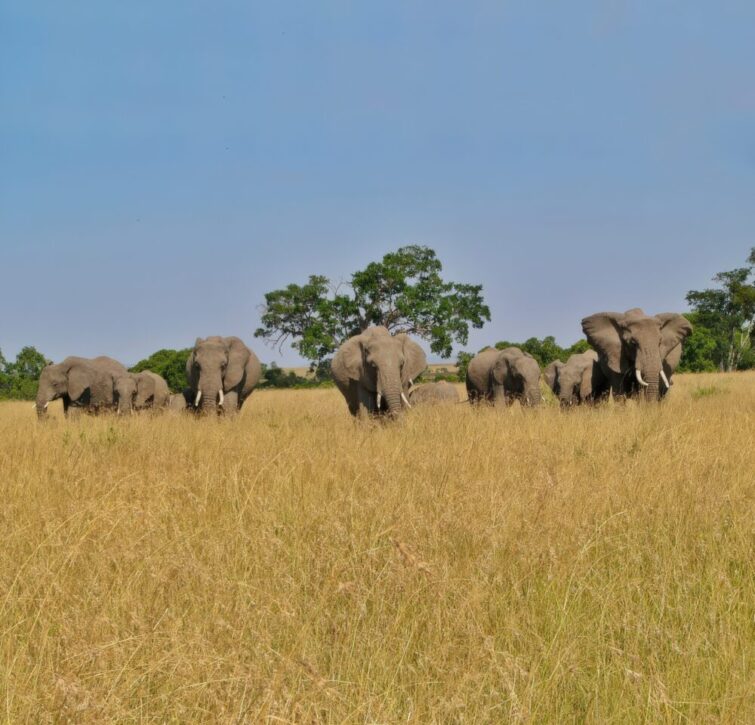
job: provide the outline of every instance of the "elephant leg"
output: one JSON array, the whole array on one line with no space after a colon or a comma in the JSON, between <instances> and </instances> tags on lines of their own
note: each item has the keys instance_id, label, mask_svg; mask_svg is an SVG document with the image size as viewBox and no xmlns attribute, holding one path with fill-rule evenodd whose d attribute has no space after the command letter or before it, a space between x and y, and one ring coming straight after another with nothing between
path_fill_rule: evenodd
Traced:
<instances>
[{"instance_id":1,"label":"elephant leg","mask_svg":"<svg viewBox=\"0 0 755 725\"><path fill-rule=\"evenodd\" d=\"M240 405L238 393L235 391L231 391L224 394L223 407L224 413L228 415L234 415L239 411Z\"/></svg>"}]
</instances>

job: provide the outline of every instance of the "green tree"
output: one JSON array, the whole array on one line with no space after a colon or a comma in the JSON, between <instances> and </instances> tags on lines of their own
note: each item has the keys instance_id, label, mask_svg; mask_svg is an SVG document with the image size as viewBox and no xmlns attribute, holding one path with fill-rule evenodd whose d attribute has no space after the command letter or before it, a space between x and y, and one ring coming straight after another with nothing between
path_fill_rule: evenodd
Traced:
<instances>
[{"instance_id":1,"label":"green tree","mask_svg":"<svg viewBox=\"0 0 755 725\"><path fill-rule=\"evenodd\" d=\"M180 350L168 349L160 349L147 358L140 361L131 368L131 372L151 371L160 375L166 380L171 391L175 393L181 392L187 386L186 373L186 362L191 352L190 348Z\"/></svg>"},{"instance_id":2,"label":"green tree","mask_svg":"<svg viewBox=\"0 0 755 725\"><path fill-rule=\"evenodd\" d=\"M679 372L714 372L717 368L715 360L718 344L715 334L707 327L702 324L697 313L688 313L684 315L693 324L693 331L683 343L682 356L679 367Z\"/></svg>"},{"instance_id":3,"label":"green tree","mask_svg":"<svg viewBox=\"0 0 755 725\"><path fill-rule=\"evenodd\" d=\"M755 268L755 246L750 251L746 266L717 274L713 279L720 286L703 290L690 290L685 298L696 315L696 322L707 330L708 336L715 340L715 348L711 353L711 360L717 368L726 371L737 370L752 363L752 335L755 324L755 281L753 275Z\"/></svg>"},{"instance_id":4,"label":"green tree","mask_svg":"<svg viewBox=\"0 0 755 725\"><path fill-rule=\"evenodd\" d=\"M315 364L331 355L344 340L372 325L383 325L394 333L407 332L429 341L431 351L444 357L450 357L454 341L464 345L468 339L469 327L480 328L490 319L490 311L482 298L482 286L445 281L441 276L442 266L433 250L423 246L411 245L385 255L380 262L372 262L363 270L352 273L349 283L333 286L328 277L312 275L305 285L290 284L285 288L267 293L261 312L262 326L255 331L255 335L280 348L288 341L301 355Z\"/></svg>"},{"instance_id":5,"label":"green tree","mask_svg":"<svg viewBox=\"0 0 755 725\"><path fill-rule=\"evenodd\" d=\"M565 362L570 355L587 351L590 347L586 340L580 340L576 342L568 348L563 348L557 344L554 336L547 336L541 340L537 338L533 337L522 343L515 343L507 341L500 341L495 344L495 348L501 350L510 347L518 347L531 355L537 360L541 367L545 367L555 360L559 359Z\"/></svg>"},{"instance_id":6,"label":"green tree","mask_svg":"<svg viewBox=\"0 0 755 725\"><path fill-rule=\"evenodd\" d=\"M465 383L467 370L469 363L474 356L474 354L466 351L460 351L457 355L456 363L458 380Z\"/></svg>"},{"instance_id":7,"label":"green tree","mask_svg":"<svg viewBox=\"0 0 755 725\"><path fill-rule=\"evenodd\" d=\"M14 363L8 363L0 352L0 396L7 399L30 400L36 397L39 377L43 369L50 361L41 353L32 346L25 346L17 355Z\"/></svg>"}]
</instances>

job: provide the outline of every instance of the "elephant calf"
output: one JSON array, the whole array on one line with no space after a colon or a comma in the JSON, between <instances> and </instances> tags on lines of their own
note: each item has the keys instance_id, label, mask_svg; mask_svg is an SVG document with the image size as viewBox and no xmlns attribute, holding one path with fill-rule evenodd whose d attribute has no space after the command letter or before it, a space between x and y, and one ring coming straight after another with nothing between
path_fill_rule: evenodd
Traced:
<instances>
[{"instance_id":1,"label":"elephant calf","mask_svg":"<svg viewBox=\"0 0 755 725\"><path fill-rule=\"evenodd\" d=\"M467 369L466 384L469 400L472 404L485 400L497 405L510 404L517 400L523 405L536 406L541 403L541 394L539 385L540 367L536 360L529 354L516 347L510 347L503 350L488 348L477 354L470 362Z\"/></svg>"},{"instance_id":2,"label":"elephant calf","mask_svg":"<svg viewBox=\"0 0 755 725\"><path fill-rule=\"evenodd\" d=\"M421 384L411 389L408 396L411 405L420 404L459 403L459 397L455 386L446 381L439 381L437 382Z\"/></svg>"},{"instance_id":3,"label":"elephant calf","mask_svg":"<svg viewBox=\"0 0 755 725\"><path fill-rule=\"evenodd\" d=\"M130 413L136 410L154 409L155 410L164 409L168 404L170 393L167 382L159 375L150 371L144 371L137 373L128 373L118 378L115 382L117 409L119 413Z\"/></svg>"},{"instance_id":4,"label":"elephant calf","mask_svg":"<svg viewBox=\"0 0 755 725\"><path fill-rule=\"evenodd\" d=\"M574 354L569 357L565 364L559 360L554 361L547 366L543 374L546 382L552 391L557 396L562 407L567 407L595 401L602 395L608 392L608 382L603 374L598 361L598 354L593 350L589 350L583 353Z\"/></svg>"}]
</instances>

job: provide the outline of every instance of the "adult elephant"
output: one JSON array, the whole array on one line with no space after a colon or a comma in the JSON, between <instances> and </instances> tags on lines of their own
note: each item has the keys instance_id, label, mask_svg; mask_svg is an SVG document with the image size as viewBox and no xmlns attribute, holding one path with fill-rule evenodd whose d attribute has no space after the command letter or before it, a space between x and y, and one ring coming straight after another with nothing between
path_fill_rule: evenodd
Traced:
<instances>
[{"instance_id":1,"label":"adult elephant","mask_svg":"<svg viewBox=\"0 0 755 725\"><path fill-rule=\"evenodd\" d=\"M681 359L682 343L692 331L692 326L686 318L676 313L664 313L653 316L647 315L638 307L624 313L606 312L597 313L582 319L582 328L590 344L598 353L600 366L614 396L629 396L637 394L645 400L656 401L666 394L671 384L671 377Z\"/></svg>"},{"instance_id":2,"label":"adult elephant","mask_svg":"<svg viewBox=\"0 0 755 725\"><path fill-rule=\"evenodd\" d=\"M335 354L331 366L331 371L336 385L345 398L350 412L355 416L361 413L397 415L402 409L402 404L411 407L406 394L416 378L426 367L426 357L421 347L405 334L391 335L387 328L380 326L370 328L344 342Z\"/></svg>"},{"instance_id":3,"label":"adult elephant","mask_svg":"<svg viewBox=\"0 0 755 725\"><path fill-rule=\"evenodd\" d=\"M601 370L598 360L598 355L593 349L585 352L571 355L565 364L559 360L551 362L544 370L543 377L550 388L558 398L562 407L594 402L607 390L607 381Z\"/></svg>"},{"instance_id":4,"label":"adult elephant","mask_svg":"<svg viewBox=\"0 0 755 725\"><path fill-rule=\"evenodd\" d=\"M210 336L204 339L198 338L186 364L186 370L189 390L194 409L204 413L217 413L220 408L223 412L234 413L240 409L261 378L261 365L256 355L237 337Z\"/></svg>"},{"instance_id":5,"label":"adult elephant","mask_svg":"<svg viewBox=\"0 0 755 725\"><path fill-rule=\"evenodd\" d=\"M167 382L159 375L150 371L144 371L137 373L128 373L119 377L115 382L116 402L118 413L130 413L134 410L155 409L162 409L168 405L170 394Z\"/></svg>"},{"instance_id":6,"label":"adult elephant","mask_svg":"<svg viewBox=\"0 0 755 725\"><path fill-rule=\"evenodd\" d=\"M91 413L115 407L117 401L116 380L128 374L124 365L111 358L102 355L93 359L71 356L59 363L46 366L40 376L36 401L36 411L40 419L46 416L49 402L62 398L65 416L68 416L70 407L82 408Z\"/></svg>"},{"instance_id":7,"label":"adult elephant","mask_svg":"<svg viewBox=\"0 0 755 725\"><path fill-rule=\"evenodd\" d=\"M419 404L459 403L459 397L455 386L446 381L439 381L430 383L421 384L412 388L408 393L409 400L412 405Z\"/></svg>"},{"instance_id":8,"label":"adult elephant","mask_svg":"<svg viewBox=\"0 0 755 725\"><path fill-rule=\"evenodd\" d=\"M466 384L469 400L474 404L484 399L497 405L510 404L518 399L522 405L537 406L541 401L541 393L539 385L540 375L540 367L536 360L529 354L516 347L510 347L503 350L489 348L477 354L469 363L467 370Z\"/></svg>"}]
</instances>

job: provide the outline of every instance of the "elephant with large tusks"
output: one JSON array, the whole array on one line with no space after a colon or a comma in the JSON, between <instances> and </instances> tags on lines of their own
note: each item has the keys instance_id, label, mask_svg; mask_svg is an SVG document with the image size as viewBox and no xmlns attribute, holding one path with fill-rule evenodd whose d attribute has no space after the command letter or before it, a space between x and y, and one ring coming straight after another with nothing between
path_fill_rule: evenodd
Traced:
<instances>
[{"instance_id":1,"label":"elephant with large tusks","mask_svg":"<svg viewBox=\"0 0 755 725\"><path fill-rule=\"evenodd\" d=\"M136 410L152 409L157 410L167 407L170 396L170 392L167 382L159 375L150 371L144 371L136 373L128 373L115 381L116 401L118 413L130 413Z\"/></svg>"},{"instance_id":2,"label":"elephant with large tusks","mask_svg":"<svg viewBox=\"0 0 755 725\"><path fill-rule=\"evenodd\" d=\"M598 353L600 366L614 396L637 396L649 401L657 401L667 393L672 383L671 378L681 358L682 343L692 331L692 326L686 318L677 313L663 313L653 316L647 315L638 307L624 313L610 312L597 313L582 319L582 328L590 344Z\"/></svg>"},{"instance_id":3,"label":"elephant with large tusks","mask_svg":"<svg viewBox=\"0 0 755 725\"><path fill-rule=\"evenodd\" d=\"M426 367L426 358L422 348L405 334L391 335L387 328L381 326L369 328L344 342L335 354L331 366L331 371L336 385L345 398L350 412L355 416L359 414L399 414L404 406L411 407L407 394L414 380Z\"/></svg>"},{"instance_id":4,"label":"elephant with large tusks","mask_svg":"<svg viewBox=\"0 0 755 725\"><path fill-rule=\"evenodd\" d=\"M193 408L201 413L216 413L220 411L233 413L238 412L261 378L261 365L256 355L237 337L212 336L204 339L198 338L186 364L187 379Z\"/></svg>"},{"instance_id":5,"label":"elephant with large tusks","mask_svg":"<svg viewBox=\"0 0 755 725\"><path fill-rule=\"evenodd\" d=\"M608 382L603 374L598 361L598 355L593 349L585 352L571 355L565 363L555 360L546 367L543 373L543 377L550 388L558 398L561 406L565 407L594 402L602 395L608 391Z\"/></svg>"},{"instance_id":6,"label":"elephant with large tusks","mask_svg":"<svg viewBox=\"0 0 755 725\"><path fill-rule=\"evenodd\" d=\"M459 403L459 397L455 386L446 381L438 381L418 385L412 388L408 395L411 405L420 404Z\"/></svg>"},{"instance_id":7,"label":"elephant with large tusks","mask_svg":"<svg viewBox=\"0 0 755 725\"><path fill-rule=\"evenodd\" d=\"M48 365L41 372L35 406L39 419L46 417L49 402L62 398L65 416L68 416L70 408L81 408L91 413L114 408L117 403L116 380L128 375L126 368L116 360L102 355L92 359L72 356L67 358L60 363Z\"/></svg>"},{"instance_id":8,"label":"elephant with large tusks","mask_svg":"<svg viewBox=\"0 0 755 725\"><path fill-rule=\"evenodd\" d=\"M511 404L517 399L524 406L538 406L541 401L541 393L539 385L540 369L538 362L529 354L514 346L499 350L490 347L477 354L469 363L467 370L466 384L469 400L472 404L485 400L496 405Z\"/></svg>"}]
</instances>

